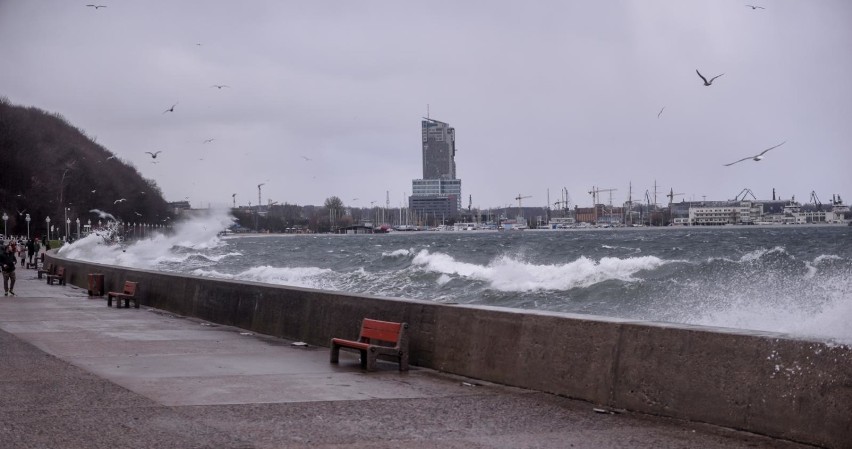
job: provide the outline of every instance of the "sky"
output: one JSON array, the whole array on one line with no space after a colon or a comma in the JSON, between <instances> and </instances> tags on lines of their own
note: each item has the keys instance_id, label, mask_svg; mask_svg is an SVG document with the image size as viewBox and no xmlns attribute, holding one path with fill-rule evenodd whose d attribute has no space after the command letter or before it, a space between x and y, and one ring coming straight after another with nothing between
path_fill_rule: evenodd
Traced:
<instances>
[{"instance_id":1,"label":"sky","mask_svg":"<svg viewBox=\"0 0 852 449\"><path fill-rule=\"evenodd\" d=\"M0 98L60 115L159 185L168 201L189 200L193 207L258 204L258 184L262 203L321 204L332 195L355 207L404 205L413 180L422 177L421 120L427 114L456 128L457 175L462 181L463 207L488 208L512 205L545 206L558 201L564 188L573 205L590 206L592 189L602 189L601 202L648 201L667 204L670 191L676 200L732 200L748 188L759 199L781 198L809 202L813 191L824 204L837 194L852 202L852 46L852 1L665 1L392 1L223 1L99 0L100 9L67 0L0 0ZM724 165L784 142L759 161ZM708 77L725 74L706 87L695 70ZM146 152L162 151L154 161Z\"/></svg>"}]
</instances>

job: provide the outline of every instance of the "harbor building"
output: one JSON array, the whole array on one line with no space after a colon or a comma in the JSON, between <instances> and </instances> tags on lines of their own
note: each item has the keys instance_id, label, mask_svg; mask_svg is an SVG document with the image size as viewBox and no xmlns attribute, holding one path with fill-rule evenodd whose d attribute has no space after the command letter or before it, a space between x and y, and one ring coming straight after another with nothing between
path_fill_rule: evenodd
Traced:
<instances>
[{"instance_id":1,"label":"harbor building","mask_svg":"<svg viewBox=\"0 0 852 449\"><path fill-rule=\"evenodd\" d=\"M455 129L448 124L431 118L424 118L421 122L422 160L422 178L412 180L412 194L409 198L409 206L412 212L447 218L455 217L461 208L461 180L457 178L455 158L456 153L455 136Z\"/></svg>"}]
</instances>

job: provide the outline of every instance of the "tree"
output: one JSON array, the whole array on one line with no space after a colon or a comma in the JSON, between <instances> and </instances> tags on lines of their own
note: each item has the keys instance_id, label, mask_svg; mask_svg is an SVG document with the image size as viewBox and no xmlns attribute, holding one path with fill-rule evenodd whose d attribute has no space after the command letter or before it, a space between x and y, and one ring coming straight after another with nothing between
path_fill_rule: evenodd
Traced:
<instances>
[{"instance_id":1,"label":"tree","mask_svg":"<svg viewBox=\"0 0 852 449\"><path fill-rule=\"evenodd\" d=\"M333 230L337 224L339 219L344 216L344 206L343 202L339 197L335 196L331 196L325 200L324 205L325 209L328 211L330 226Z\"/></svg>"}]
</instances>

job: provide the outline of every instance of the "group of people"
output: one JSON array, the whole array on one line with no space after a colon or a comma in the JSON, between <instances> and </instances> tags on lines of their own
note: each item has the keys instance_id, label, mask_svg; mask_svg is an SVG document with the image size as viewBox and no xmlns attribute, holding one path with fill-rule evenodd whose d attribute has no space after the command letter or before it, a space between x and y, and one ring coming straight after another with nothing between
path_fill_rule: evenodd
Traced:
<instances>
[{"instance_id":1,"label":"group of people","mask_svg":"<svg viewBox=\"0 0 852 449\"><path fill-rule=\"evenodd\" d=\"M37 268L39 253L41 250L41 243L39 238L31 239L13 239L3 243L2 253L0 251L0 268L2 268L4 296L15 295L14 289L16 279L15 270L19 260L21 267L28 266ZM45 250L49 250L49 242L46 241Z\"/></svg>"}]
</instances>

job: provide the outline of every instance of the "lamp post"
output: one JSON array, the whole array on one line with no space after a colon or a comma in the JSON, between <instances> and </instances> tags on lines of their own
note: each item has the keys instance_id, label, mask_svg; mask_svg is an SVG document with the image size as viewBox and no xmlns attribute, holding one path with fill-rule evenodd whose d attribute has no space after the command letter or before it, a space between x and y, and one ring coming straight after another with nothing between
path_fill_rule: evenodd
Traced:
<instances>
[{"instance_id":1,"label":"lamp post","mask_svg":"<svg viewBox=\"0 0 852 449\"><path fill-rule=\"evenodd\" d=\"M88 233L90 234L92 230L91 229L91 219L88 219L87 222Z\"/></svg>"},{"instance_id":2,"label":"lamp post","mask_svg":"<svg viewBox=\"0 0 852 449\"><path fill-rule=\"evenodd\" d=\"M75 221L77 226L77 239L81 238L80 237L80 221L78 217Z\"/></svg>"},{"instance_id":3,"label":"lamp post","mask_svg":"<svg viewBox=\"0 0 852 449\"><path fill-rule=\"evenodd\" d=\"M25 219L25 220L27 223L27 238L29 241L30 237L30 229L29 225L30 225L31 218L29 214L26 214Z\"/></svg>"},{"instance_id":4,"label":"lamp post","mask_svg":"<svg viewBox=\"0 0 852 449\"><path fill-rule=\"evenodd\" d=\"M70 226L70 222L71 222L69 218L66 218L66 226L65 241L67 242L70 231L69 230Z\"/></svg>"},{"instance_id":5,"label":"lamp post","mask_svg":"<svg viewBox=\"0 0 852 449\"><path fill-rule=\"evenodd\" d=\"M7 221L9 217L4 211L2 218L4 222L4 239L7 235Z\"/></svg>"},{"instance_id":6,"label":"lamp post","mask_svg":"<svg viewBox=\"0 0 852 449\"><path fill-rule=\"evenodd\" d=\"M48 215L45 219L47 228L47 239L49 242L50 238L50 222L51 220L49 216Z\"/></svg>"}]
</instances>

